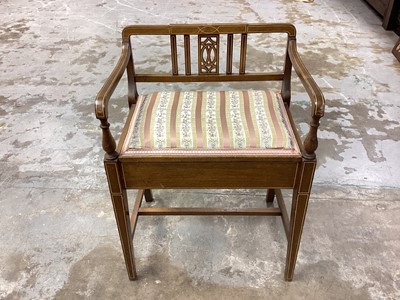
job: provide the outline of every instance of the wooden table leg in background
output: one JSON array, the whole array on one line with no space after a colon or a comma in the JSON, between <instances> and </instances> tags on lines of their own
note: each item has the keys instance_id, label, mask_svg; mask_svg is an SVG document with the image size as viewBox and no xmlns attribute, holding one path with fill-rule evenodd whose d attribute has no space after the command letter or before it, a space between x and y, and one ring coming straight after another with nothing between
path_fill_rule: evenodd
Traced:
<instances>
[{"instance_id":1,"label":"wooden table leg in background","mask_svg":"<svg viewBox=\"0 0 400 300\"><path fill-rule=\"evenodd\" d=\"M392 52L399 62L400 62L400 38L399 38L394 47L392 51Z\"/></svg>"}]
</instances>

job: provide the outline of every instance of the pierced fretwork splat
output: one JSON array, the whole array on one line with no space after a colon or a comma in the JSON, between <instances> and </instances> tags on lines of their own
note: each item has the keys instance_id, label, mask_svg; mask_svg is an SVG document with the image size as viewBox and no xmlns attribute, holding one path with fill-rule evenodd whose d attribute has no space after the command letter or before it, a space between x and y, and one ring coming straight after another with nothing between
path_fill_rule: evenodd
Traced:
<instances>
[{"instance_id":1,"label":"pierced fretwork splat","mask_svg":"<svg viewBox=\"0 0 400 300\"><path fill-rule=\"evenodd\" d=\"M198 37L198 74L219 74L219 34L200 34Z\"/></svg>"}]
</instances>

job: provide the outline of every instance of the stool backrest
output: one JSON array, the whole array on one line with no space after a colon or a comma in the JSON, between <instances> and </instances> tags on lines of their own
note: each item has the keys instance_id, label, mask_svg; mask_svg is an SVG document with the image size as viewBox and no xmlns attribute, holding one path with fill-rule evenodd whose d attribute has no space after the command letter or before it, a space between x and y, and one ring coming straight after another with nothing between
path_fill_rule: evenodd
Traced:
<instances>
[{"instance_id":1,"label":"stool backrest","mask_svg":"<svg viewBox=\"0 0 400 300\"><path fill-rule=\"evenodd\" d=\"M249 34L266 33L287 33L288 40L295 40L296 36L296 30L294 26L290 24L283 23L279 24L204 24L156 25L134 25L125 27L122 33L123 43L128 44L131 50L131 36L150 35L169 35L170 39L171 53L171 70L170 74L141 74L134 71L134 82L198 82L243 81L285 81L290 79L291 64L286 48L285 61L283 71L279 72L274 72L252 73L246 72L247 38ZM183 36L184 68L184 74L179 74L179 67L178 46L177 41L179 36ZM191 40L191 36L197 36L197 72L193 72L192 67ZM239 65L238 72L233 72L234 56L234 40L238 35L240 39L239 56ZM221 72L220 64L221 62L221 45L226 43L226 56L224 72ZM224 38L224 43L219 42ZM133 68L133 58L131 62Z\"/></svg>"}]
</instances>

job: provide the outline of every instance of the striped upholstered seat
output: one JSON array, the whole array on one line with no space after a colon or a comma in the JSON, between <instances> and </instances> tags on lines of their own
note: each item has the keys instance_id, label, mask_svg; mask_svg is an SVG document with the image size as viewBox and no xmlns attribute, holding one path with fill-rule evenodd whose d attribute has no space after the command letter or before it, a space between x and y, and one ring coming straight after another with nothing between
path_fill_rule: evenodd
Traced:
<instances>
[{"instance_id":1,"label":"striped upholstered seat","mask_svg":"<svg viewBox=\"0 0 400 300\"><path fill-rule=\"evenodd\" d=\"M128 130L128 135L123 149L125 153L138 154L144 153L151 154L172 154L195 155L204 153L221 155L228 154L240 155L245 154L300 154L299 149L290 126L283 102L278 92L267 90L248 90L244 91L191 92L158 92L140 96Z\"/></svg>"}]
</instances>

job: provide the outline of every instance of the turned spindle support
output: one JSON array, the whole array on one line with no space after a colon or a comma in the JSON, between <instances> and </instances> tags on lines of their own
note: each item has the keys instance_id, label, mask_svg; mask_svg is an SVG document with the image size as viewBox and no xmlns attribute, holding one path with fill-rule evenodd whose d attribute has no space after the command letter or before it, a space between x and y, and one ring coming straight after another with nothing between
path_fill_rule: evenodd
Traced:
<instances>
[{"instance_id":1,"label":"turned spindle support","mask_svg":"<svg viewBox=\"0 0 400 300\"><path fill-rule=\"evenodd\" d=\"M319 121L320 117L318 116L313 116L311 121L310 124L310 128L308 133L303 143L304 149L303 157L307 160L314 160L316 157L315 150L316 150L318 146L318 142L317 133L319 125Z\"/></svg>"},{"instance_id":2,"label":"turned spindle support","mask_svg":"<svg viewBox=\"0 0 400 300\"><path fill-rule=\"evenodd\" d=\"M116 144L114 139L109 129L110 125L107 120L108 119L100 119L101 123L100 127L102 130L102 145L103 149L106 153L105 156L105 160L113 160L117 158L118 157L118 153L116 151Z\"/></svg>"}]
</instances>

